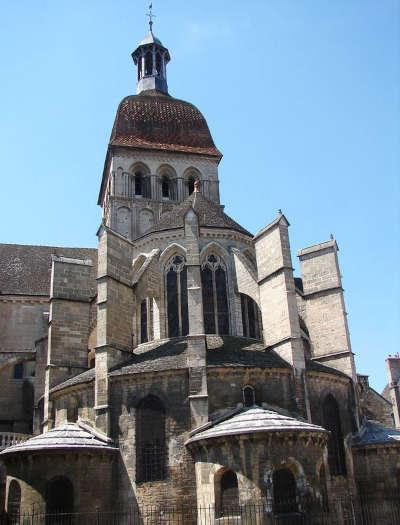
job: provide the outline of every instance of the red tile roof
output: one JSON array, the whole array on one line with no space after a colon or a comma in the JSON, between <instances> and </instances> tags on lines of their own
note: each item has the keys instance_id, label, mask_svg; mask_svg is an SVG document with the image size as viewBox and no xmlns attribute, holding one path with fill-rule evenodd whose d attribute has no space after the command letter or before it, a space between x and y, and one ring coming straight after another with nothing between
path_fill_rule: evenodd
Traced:
<instances>
[{"instance_id":1,"label":"red tile roof","mask_svg":"<svg viewBox=\"0 0 400 525\"><path fill-rule=\"evenodd\" d=\"M136 95L125 97L119 105L110 140L110 146L119 146L182 152L209 155L219 158L223 156L216 147L211 136L206 120L198 109L191 104L155 90Z\"/></svg>"}]
</instances>

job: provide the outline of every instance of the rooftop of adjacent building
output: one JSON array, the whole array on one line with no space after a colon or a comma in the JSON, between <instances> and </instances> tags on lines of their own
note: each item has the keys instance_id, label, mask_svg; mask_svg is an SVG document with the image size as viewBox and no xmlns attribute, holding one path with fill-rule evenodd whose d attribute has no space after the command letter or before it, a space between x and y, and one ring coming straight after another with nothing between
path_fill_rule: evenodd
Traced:
<instances>
[{"instance_id":1,"label":"rooftop of adjacent building","mask_svg":"<svg viewBox=\"0 0 400 525\"><path fill-rule=\"evenodd\" d=\"M0 295L23 295L48 296L50 292L50 287L52 260L52 255L60 256L77 259L91 259L93 263L93 269L92 274L94 280L97 272L97 248L54 247L56 246L29 245L11 244L0 244Z\"/></svg>"}]
</instances>

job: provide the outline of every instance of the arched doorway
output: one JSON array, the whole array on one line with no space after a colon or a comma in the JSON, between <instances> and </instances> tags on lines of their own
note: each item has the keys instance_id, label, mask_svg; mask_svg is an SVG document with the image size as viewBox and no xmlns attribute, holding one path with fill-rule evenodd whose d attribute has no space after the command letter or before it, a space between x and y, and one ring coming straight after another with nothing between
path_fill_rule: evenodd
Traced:
<instances>
[{"instance_id":1,"label":"arched doorway","mask_svg":"<svg viewBox=\"0 0 400 525\"><path fill-rule=\"evenodd\" d=\"M16 480L12 480L9 486L7 502L7 511L8 515L13 519L18 519L20 514L21 496L21 489L20 485Z\"/></svg>"},{"instance_id":2,"label":"arched doorway","mask_svg":"<svg viewBox=\"0 0 400 525\"><path fill-rule=\"evenodd\" d=\"M74 509L74 492L72 483L67 477L56 477L49 481L46 488L46 512L48 515L73 513ZM56 521L49 521L49 523L56 523Z\"/></svg>"},{"instance_id":3,"label":"arched doorway","mask_svg":"<svg viewBox=\"0 0 400 525\"><path fill-rule=\"evenodd\" d=\"M239 506L239 501L238 482L236 474L232 470L227 470L222 474L220 482L220 506L221 516L225 516L234 515L238 512Z\"/></svg>"},{"instance_id":4,"label":"arched doorway","mask_svg":"<svg viewBox=\"0 0 400 525\"><path fill-rule=\"evenodd\" d=\"M296 512L298 511L297 498L296 481L292 472L287 468L283 468L274 471L273 476L273 504L275 514L286 514Z\"/></svg>"}]
</instances>

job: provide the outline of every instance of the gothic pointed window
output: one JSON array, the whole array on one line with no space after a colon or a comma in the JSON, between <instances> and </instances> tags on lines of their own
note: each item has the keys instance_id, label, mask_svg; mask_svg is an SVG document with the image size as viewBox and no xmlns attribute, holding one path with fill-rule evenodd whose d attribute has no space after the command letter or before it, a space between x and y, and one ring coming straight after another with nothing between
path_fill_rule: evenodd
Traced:
<instances>
[{"instance_id":1,"label":"gothic pointed window","mask_svg":"<svg viewBox=\"0 0 400 525\"><path fill-rule=\"evenodd\" d=\"M258 306L256 302L250 297L244 294L240 294L241 300L242 321L243 329L243 336L256 339L261 339L261 333L260 328L261 318Z\"/></svg>"},{"instance_id":2,"label":"gothic pointed window","mask_svg":"<svg viewBox=\"0 0 400 525\"><path fill-rule=\"evenodd\" d=\"M292 472L287 468L283 468L274 471L273 476L273 490L274 514L284 514L298 511L298 507L296 495L296 481Z\"/></svg>"},{"instance_id":3,"label":"gothic pointed window","mask_svg":"<svg viewBox=\"0 0 400 525\"><path fill-rule=\"evenodd\" d=\"M165 443L166 439L165 432L165 410L161 400L154 396L150 395L143 399L139 404L136 411L136 480L139 482L145 482L165 479L166 475L166 448Z\"/></svg>"},{"instance_id":4,"label":"gothic pointed window","mask_svg":"<svg viewBox=\"0 0 400 525\"><path fill-rule=\"evenodd\" d=\"M334 397L330 394L328 394L323 403L323 424L326 429L330 431L330 435L328 439L328 461L331 476L346 475L346 468L344 444L341 426L340 411L337 403Z\"/></svg>"},{"instance_id":5,"label":"gothic pointed window","mask_svg":"<svg viewBox=\"0 0 400 525\"><path fill-rule=\"evenodd\" d=\"M166 285L167 305L168 331L169 337L175 337L187 335L189 327L188 318L187 285L187 275L186 262L184 257L180 255L175 255L170 261L166 268Z\"/></svg>"},{"instance_id":6,"label":"gothic pointed window","mask_svg":"<svg viewBox=\"0 0 400 525\"><path fill-rule=\"evenodd\" d=\"M229 334L229 317L227 291L226 270L224 264L219 256L212 254L207 256L206 260L203 262L201 271L203 302L204 327L206 333Z\"/></svg>"},{"instance_id":7,"label":"gothic pointed window","mask_svg":"<svg viewBox=\"0 0 400 525\"><path fill-rule=\"evenodd\" d=\"M165 198L170 198L170 181L168 177L163 175L161 183L162 187L162 197Z\"/></svg>"}]
</instances>

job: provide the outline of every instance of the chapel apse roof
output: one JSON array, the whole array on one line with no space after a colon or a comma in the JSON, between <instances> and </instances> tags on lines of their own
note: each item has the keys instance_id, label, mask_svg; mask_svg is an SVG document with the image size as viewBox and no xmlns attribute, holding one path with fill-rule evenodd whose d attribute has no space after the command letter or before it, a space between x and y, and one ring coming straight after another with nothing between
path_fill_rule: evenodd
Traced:
<instances>
[{"instance_id":1,"label":"chapel apse roof","mask_svg":"<svg viewBox=\"0 0 400 525\"><path fill-rule=\"evenodd\" d=\"M234 230L252 238L252 234L240 225L225 213L222 206L207 198L200 192L195 191L182 202L175 204L171 210L163 213L160 218L158 224L153 231L160 231L180 228L184 226L184 217L191 207L197 215L200 227L220 228Z\"/></svg>"},{"instance_id":2,"label":"chapel apse roof","mask_svg":"<svg viewBox=\"0 0 400 525\"><path fill-rule=\"evenodd\" d=\"M253 406L221 421L211 424L209 428L196 433L186 442L189 444L198 441L222 437L235 436L246 434L250 434L274 432L293 432L327 434L328 432L320 426L315 425L303 420L292 417L274 410L262 408L258 406Z\"/></svg>"},{"instance_id":3,"label":"chapel apse roof","mask_svg":"<svg viewBox=\"0 0 400 525\"><path fill-rule=\"evenodd\" d=\"M370 420L366 420L362 426L359 432L352 437L352 446L357 447L380 445L396 445L400 446L400 430L383 426L383 425L376 421Z\"/></svg>"},{"instance_id":4,"label":"chapel apse roof","mask_svg":"<svg viewBox=\"0 0 400 525\"><path fill-rule=\"evenodd\" d=\"M206 335L206 359L207 367L234 367L290 369L290 365L273 350L266 349L262 342L242 337L229 336ZM167 370L178 370L187 368L187 353L188 346L186 337L153 341L140 345L126 361L111 368L109 375L115 377L150 372L157 372ZM66 388L94 381L96 369L92 368L63 382L52 388L51 393L60 391Z\"/></svg>"},{"instance_id":5,"label":"chapel apse roof","mask_svg":"<svg viewBox=\"0 0 400 525\"><path fill-rule=\"evenodd\" d=\"M169 95L156 90L149 90L139 94L125 97L119 105L110 139L109 146L118 146L209 155L220 159L222 155L214 143L205 118L195 106L185 101L174 98Z\"/></svg>"},{"instance_id":6,"label":"chapel apse roof","mask_svg":"<svg viewBox=\"0 0 400 525\"><path fill-rule=\"evenodd\" d=\"M50 292L50 284L52 260L51 255L62 256L79 259L91 259L93 263L93 275L94 279L96 275L97 255L97 249L89 248L77 248L44 246L9 244L0 244L0 295L12 294L23 295L27 295L48 296Z\"/></svg>"},{"instance_id":7,"label":"chapel apse roof","mask_svg":"<svg viewBox=\"0 0 400 525\"><path fill-rule=\"evenodd\" d=\"M101 435L98 430L93 429L87 425L80 422L76 423L67 423L39 435L33 437L25 441L9 447L2 451L1 455L5 456L10 454L26 452L30 453L35 452L43 452L70 451L79 450L103 452L118 452L117 448L113 446L111 440L105 436Z\"/></svg>"},{"instance_id":8,"label":"chapel apse roof","mask_svg":"<svg viewBox=\"0 0 400 525\"><path fill-rule=\"evenodd\" d=\"M323 364L313 360L306 360L306 370L318 372L322 373L326 373L340 376L347 379L351 379L348 375L341 371L332 367Z\"/></svg>"}]
</instances>

